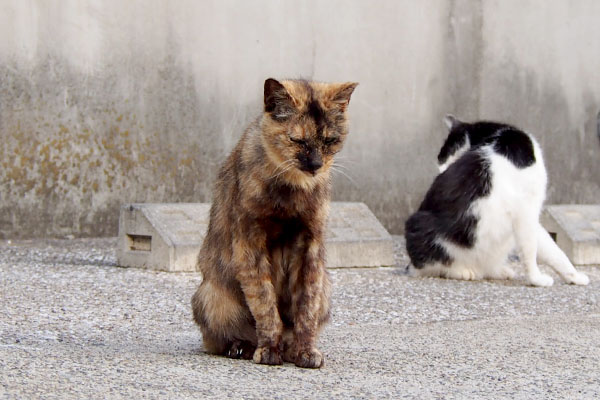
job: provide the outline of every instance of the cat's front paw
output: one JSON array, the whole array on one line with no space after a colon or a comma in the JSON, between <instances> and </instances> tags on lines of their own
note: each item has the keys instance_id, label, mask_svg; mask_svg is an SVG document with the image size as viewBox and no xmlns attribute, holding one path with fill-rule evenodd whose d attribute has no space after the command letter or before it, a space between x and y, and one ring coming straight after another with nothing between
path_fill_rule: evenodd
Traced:
<instances>
[{"instance_id":1,"label":"cat's front paw","mask_svg":"<svg viewBox=\"0 0 600 400\"><path fill-rule=\"evenodd\" d=\"M282 365L283 363L279 347L275 346L265 346L263 347L257 347L254 353L253 357L253 361L258 364L277 365Z\"/></svg>"},{"instance_id":2,"label":"cat's front paw","mask_svg":"<svg viewBox=\"0 0 600 400\"><path fill-rule=\"evenodd\" d=\"M529 278L529 283L534 286L544 287L548 287L553 285L553 279L552 277L548 275L543 273L538 273L540 274L530 275Z\"/></svg>"},{"instance_id":3,"label":"cat's front paw","mask_svg":"<svg viewBox=\"0 0 600 400\"><path fill-rule=\"evenodd\" d=\"M315 348L308 350L302 350L297 353L295 363L296 366L304 368L319 368L323 365L324 361L323 355L320 351Z\"/></svg>"},{"instance_id":4,"label":"cat's front paw","mask_svg":"<svg viewBox=\"0 0 600 400\"><path fill-rule=\"evenodd\" d=\"M568 283L578 285L588 285L590 280L588 276L580 272L576 272L565 275L564 278Z\"/></svg>"}]
</instances>

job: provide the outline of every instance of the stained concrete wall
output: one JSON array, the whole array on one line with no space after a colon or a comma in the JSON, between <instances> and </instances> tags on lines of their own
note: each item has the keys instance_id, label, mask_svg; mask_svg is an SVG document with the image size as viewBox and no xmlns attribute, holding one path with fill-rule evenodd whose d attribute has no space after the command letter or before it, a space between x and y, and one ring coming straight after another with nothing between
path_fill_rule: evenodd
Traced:
<instances>
[{"instance_id":1,"label":"stained concrete wall","mask_svg":"<svg viewBox=\"0 0 600 400\"><path fill-rule=\"evenodd\" d=\"M435 174L435 156L444 138L441 117L449 111L468 119L483 118L506 120L535 133L544 147L550 177L549 198L551 202L596 202L600 195L600 147L596 133L596 116L600 105L600 3L595 0L524 0L484 1L459 0L385 1L173 1L163 0L45 1L1 0L0 13L0 238L55 236L103 236L117 233L118 205L124 202L210 201L212 184L218 167L247 124L261 109L263 80L268 77L299 77L327 81L360 81L350 105L351 133L340 159L351 179L341 174L335 176L335 199L365 201L391 232L401 233L405 217L414 211Z\"/></svg>"}]
</instances>

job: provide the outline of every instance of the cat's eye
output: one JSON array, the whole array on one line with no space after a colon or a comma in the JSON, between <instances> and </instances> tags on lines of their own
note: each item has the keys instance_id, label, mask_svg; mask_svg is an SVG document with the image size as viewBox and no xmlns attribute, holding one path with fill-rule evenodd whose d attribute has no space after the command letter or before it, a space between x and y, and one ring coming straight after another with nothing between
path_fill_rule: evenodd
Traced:
<instances>
[{"instance_id":1,"label":"cat's eye","mask_svg":"<svg viewBox=\"0 0 600 400\"><path fill-rule=\"evenodd\" d=\"M327 145L332 145L338 143L340 139L338 138L340 137L327 137L322 141Z\"/></svg>"},{"instance_id":2,"label":"cat's eye","mask_svg":"<svg viewBox=\"0 0 600 400\"><path fill-rule=\"evenodd\" d=\"M290 136L291 137L289 137L291 141L298 144L302 144L302 145L306 144L306 141L303 139L299 138L295 138Z\"/></svg>"}]
</instances>

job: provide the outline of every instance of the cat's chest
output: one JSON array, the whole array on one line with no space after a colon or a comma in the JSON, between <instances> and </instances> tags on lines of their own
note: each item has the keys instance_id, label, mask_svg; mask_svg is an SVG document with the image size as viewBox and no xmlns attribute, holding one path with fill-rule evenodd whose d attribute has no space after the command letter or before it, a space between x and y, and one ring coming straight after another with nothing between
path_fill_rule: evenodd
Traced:
<instances>
[{"instance_id":1,"label":"cat's chest","mask_svg":"<svg viewBox=\"0 0 600 400\"><path fill-rule=\"evenodd\" d=\"M318 189L312 192L308 192L285 185L267 185L263 196L258 201L258 205L262 210L265 216L277 218L281 221L292 221L298 219L310 219L312 214L321 206L321 202Z\"/></svg>"},{"instance_id":2,"label":"cat's chest","mask_svg":"<svg viewBox=\"0 0 600 400\"><path fill-rule=\"evenodd\" d=\"M307 229L305 221L297 217L292 217L282 218L275 216L269 216L260 220L260 225L266 234L267 240L267 247L271 248L276 247L284 247L295 242L301 233Z\"/></svg>"}]
</instances>

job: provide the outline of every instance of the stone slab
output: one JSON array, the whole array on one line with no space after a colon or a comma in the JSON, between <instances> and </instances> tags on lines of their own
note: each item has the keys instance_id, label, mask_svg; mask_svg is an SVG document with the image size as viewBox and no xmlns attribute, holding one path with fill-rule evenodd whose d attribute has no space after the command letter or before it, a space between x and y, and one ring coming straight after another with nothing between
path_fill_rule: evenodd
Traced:
<instances>
[{"instance_id":1,"label":"stone slab","mask_svg":"<svg viewBox=\"0 0 600 400\"><path fill-rule=\"evenodd\" d=\"M587 265L600 264L600 205L547 205L544 210L541 217L541 222L544 227L555 239L560 248L565 252L574 265Z\"/></svg>"},{"instance_id":2,"label":"stone slab","mask_svg":"<svg viewBox=\"0 0 600 400\"><path fill-rule=\"evenodd\" d=\"M122 205L120 213L119 226L119 239L117 253L118 264L122 266L143 268L168 271L190 272L195 270L196 259L208 226L210 203L181 203L159 204L139 203ZM390 235L364 203L350 202L332 202L326 234L327 264L328 268L394 266L393 243Z\"/></svg>"}]
</instances>

